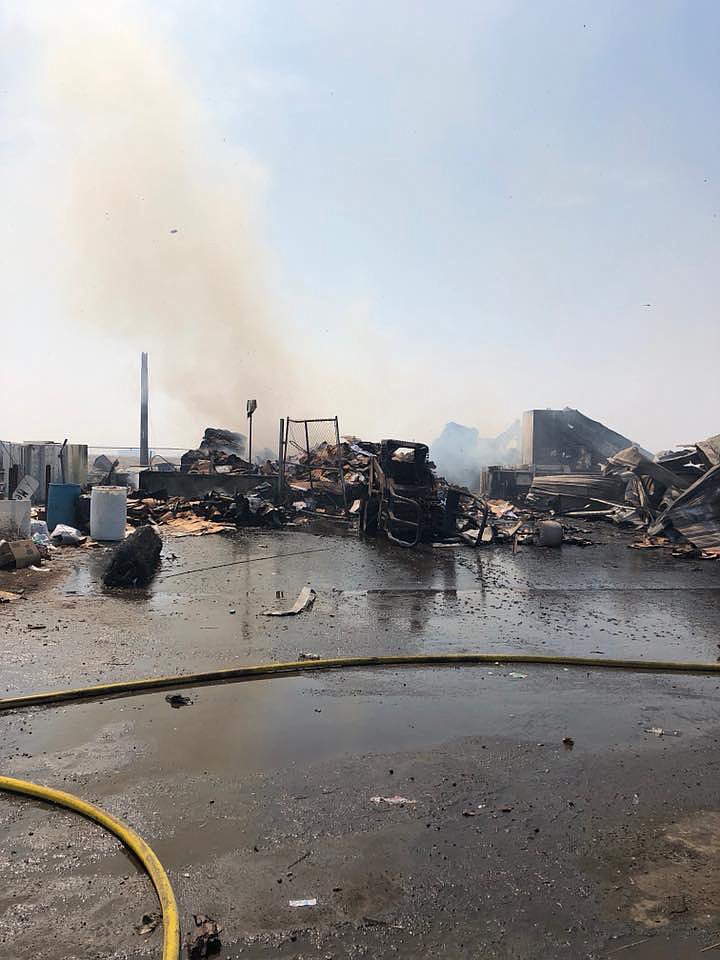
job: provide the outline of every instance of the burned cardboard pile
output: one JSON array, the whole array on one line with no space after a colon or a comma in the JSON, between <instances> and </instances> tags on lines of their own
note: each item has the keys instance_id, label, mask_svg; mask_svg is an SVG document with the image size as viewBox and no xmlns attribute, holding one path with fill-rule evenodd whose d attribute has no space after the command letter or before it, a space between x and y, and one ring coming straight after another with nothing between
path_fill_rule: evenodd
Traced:
<instances>
[{"instance_id":1,"label":"burned cardboard pile","mask_svg":"<svg viewBox=\"0 0 720 960\"><path fill-rule=\"evenodd\" d=\"M352 512L352 504L362 499L366 492L371 459L379 452L379 445L350 437L341 439L339 444L323 442L283 464L283 474L287 501L297 512L309 515L317 514L337 517Z\"/></svg>"},{"instance_id":2,"label":"burned cardboard pile","mask_svg":"<svg viewBox=\"0 0 720 960\"><path fill-rule=\"evenodd\" d=\"M181 458L181 472L202 474L251 472L253 466L244 457L246 450L246 439L244 435L227 430L207 427L205 431L199 447L185 452Z\"/></svg>"},{"instance_id":3,"label":"burned cardboard pile","mask_svg":"<svg viewBox=\"0 0 720 960\"><path fill-rule=\"evenodd\" d=\"M214 490L200 498L166 497L161 490L152 494L142 491L131 493L128 500L127 521L130 525L137 527L150 523L168 528L169 532L179 535L197 535L254 526L278 529L286 523L286 511L272 503L272 487L268 484L258 486L252 494L227 495Z\"/></svg>"}]
</instances>

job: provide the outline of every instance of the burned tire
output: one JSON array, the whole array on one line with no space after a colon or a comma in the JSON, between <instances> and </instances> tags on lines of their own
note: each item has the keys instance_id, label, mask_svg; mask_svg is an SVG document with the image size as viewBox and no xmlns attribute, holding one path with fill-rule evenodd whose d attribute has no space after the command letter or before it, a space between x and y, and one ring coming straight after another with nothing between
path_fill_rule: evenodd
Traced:
<instances>
[{"instance_id":1,"label":"burned tire","mask_svg":"<svg viewBox=\"0 0 720 960\"><path fill-rule=\"evenodd\" d=\"M372 535L376 534L378 530L379 505L379 498L372 497L364 501L362 506L360 522L360 528L362 532L368 535Z\"/></svg>"}]
</instances>

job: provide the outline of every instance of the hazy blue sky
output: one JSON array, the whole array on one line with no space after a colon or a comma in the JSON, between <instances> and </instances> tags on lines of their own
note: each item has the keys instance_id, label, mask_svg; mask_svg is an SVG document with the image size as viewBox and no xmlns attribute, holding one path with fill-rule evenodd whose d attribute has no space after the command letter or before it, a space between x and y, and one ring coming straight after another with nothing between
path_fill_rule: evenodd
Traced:
<instances>
[{"instance_id":1,"label":"hazy blue sky","mask_svg":"<svg viewBox=\"0 0 720 960\"><path fill-rule=\"evenodd\" d=\"M141 318L142 290L129 292L137 266L121 282L139 323L116 327L78 314L66 290L90 284L116 294L95 271L93 242L78 243L62 221L73 154L113 131L115 87L104 91L104 57L92 58L82 82L99 81L95 110L68 125L59 122L43 64L57 38L53 9L71 10L77 24L90 17L107 40L117 30L137 32L168 66L161 79L127 61L134 102L142 110L145 83L182 88L181 121L202 154L192 160L192 179L230 183L236 163L262 279L278 355L270 342L248 360L235 339L227 351L188 333L193 362L174 386L161 340L148 346L160 387L152 394L155 443L194 442L210 414L204 400L182 407L177 400L188 377L217 381L239 418L249 390L257 390L268 439L278 410L310 415L338 412L344 429L374 438L401 433L429 441L450 418L494 434L527 407L574 406L654 449L720 431L718 292L720 7L716 2L375 2L194 2L102 3L63 5L3 4L0 155L5 223L2 228L5 348L0 396L0 435L14 439L71 436L80 441L132 441L136 434L137 352L150 338L155 299ZM143 162L168 171L183 160L183 137L173 149L172 113L157 145L153 123L133 133L147 139ZM185 187L178 187L171 206L176 222L162 225L183 232ZM122 259L134 242L132 226L103 253ZM82 204L108 205L100 190L83 194ZM96 150L90 147L83 159L85 180ZM255 378L249 366L265 368L267 381ZM72 56L82 58L89 36ZM123 154L122 133L113 149ZM182 315L182 298L170 315Z\"/></svg>"}]
</instances>

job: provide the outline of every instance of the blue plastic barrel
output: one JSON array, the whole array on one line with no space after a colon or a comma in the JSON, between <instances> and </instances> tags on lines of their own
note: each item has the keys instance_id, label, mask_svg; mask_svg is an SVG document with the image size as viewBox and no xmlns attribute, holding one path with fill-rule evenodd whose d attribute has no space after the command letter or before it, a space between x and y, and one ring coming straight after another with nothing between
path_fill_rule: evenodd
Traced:
<instances>
[{"instance_id":1,"label":"blue plastic barrel","mask_svg":"<svg viewBox=\"0 0 720 960\"><path fill-rule=\"evenodd\" d=\"M73 527L77 526L76 511L76 503L80 495L81 487L77 484L65 484L51 483L49 486L47 502L47 524L50 535L57 524L65 524Z\"/></svg>"}]
</instances>

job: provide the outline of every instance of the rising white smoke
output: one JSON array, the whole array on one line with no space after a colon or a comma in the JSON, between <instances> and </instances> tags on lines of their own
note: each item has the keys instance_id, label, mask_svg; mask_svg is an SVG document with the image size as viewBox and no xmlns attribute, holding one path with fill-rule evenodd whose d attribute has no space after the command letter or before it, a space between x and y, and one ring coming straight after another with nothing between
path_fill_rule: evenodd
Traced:
<instances>
[{"instance_id":1,"label":"rising white smoke","mask_svg":"<svg viewBox=\"0 0 720 960\"><path fill-rule=\"evenodd\" d=\"M243 421L245 398L261 397L264 424L275 424L296 393L292 364L269 288L267 259L256 242L256 197L262 194L264 172L239 150L229 147L213 127L198 95L169 48L155 36L140 7L132 3L97 3L80 6L65 3L41 7L34 26L41 43L38 91L52 113L62 160L58 180L62 231L67 243L66 297L69 316L118 337L140 338L150 352L152 383L182 402L195 423L237 427ZM275 429L257 440L272 443L277 435Z\"/></svg>"}]
</instances>

